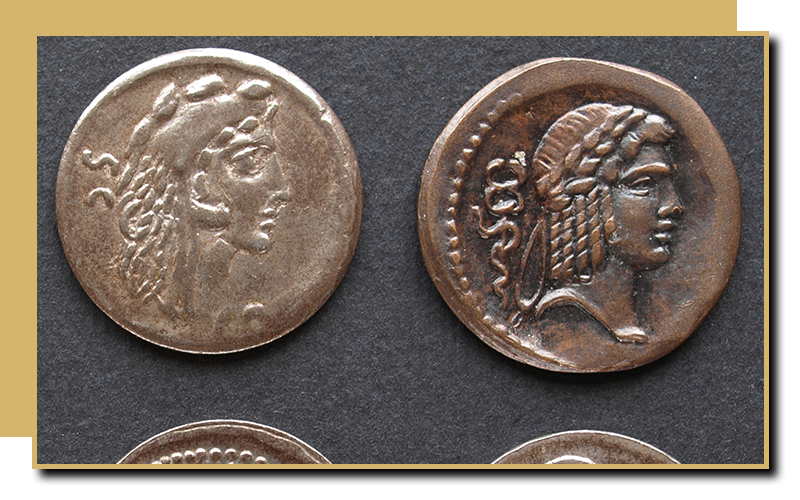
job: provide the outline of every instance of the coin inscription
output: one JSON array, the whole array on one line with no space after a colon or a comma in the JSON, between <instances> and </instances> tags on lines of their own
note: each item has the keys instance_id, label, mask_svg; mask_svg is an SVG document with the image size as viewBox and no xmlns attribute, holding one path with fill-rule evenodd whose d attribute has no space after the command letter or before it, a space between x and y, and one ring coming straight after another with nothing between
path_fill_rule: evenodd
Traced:
<instances>
[{"instance_id":1,"label":"coin inscription","mask_svg":"<svg viewBox=\"0 0 800 500\"><path fill-rule=\"evenodd\" d=\"M340 123L319 96L290 72L256 56L228 50L204 49L167 55L132 70L110 85L87 109L73 132L62 159L57 186L57 208L60 234L71 266L92 299L118 323L147 340L179 350L208 353L229 352L263 344L295 328L319 308L342 278L353 253L360 225L361 189L358 168L352 148Z\"/></svg>"},{"instance_id":2,"label":"coin inscription","mask_svg":"<svg viewBox=\"0 0 800 500\"><path fill-rule=\"evenodd\" d=\"M437 286L453 310L483 341L512 358L543 368L574 372L611 371L636 367L666 354L689 336L717 300L734 264L740 229L738 179L719 135L694 101L671 83L654 75L610 63L572 59L550 59L520 67L497 79L462 108L434 145L423 175L419 204L419 232L426 264Z\"/></svg>"}]
</instances>

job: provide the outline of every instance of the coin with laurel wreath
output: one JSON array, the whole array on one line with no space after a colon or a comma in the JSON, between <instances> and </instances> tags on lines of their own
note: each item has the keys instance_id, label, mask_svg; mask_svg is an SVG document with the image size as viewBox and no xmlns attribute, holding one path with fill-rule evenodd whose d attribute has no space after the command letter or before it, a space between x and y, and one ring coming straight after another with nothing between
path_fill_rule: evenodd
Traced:
<instances>
[{"instance_id":1,"label":"coin with laurel wreath","mask_svg":"<svg viewBox=\"0 0 800 500\"><path fill-rule=\"evenodd\" d=\"M423 173L418 208L418 227L425 262L434 282L450 307L471 330L494 349L518 361L549 370L571 372L619 371L636 367L666 355L690 336L719 298L734 266L740 233L740 198L737 174L719 134L696 102L674 84L653 74L612 63L579 59L546 59L515 68L489 84L460 109L433 146Z\"/></svg>"},{"instance_id":2,"label":"coin with laurel wreath","mask_svg":"<svg viewBox=\"0 0 800 500\"><path fill-rule=\"evenodd\" d=\"M232 420L212 420L189 424L174 428L153 437L139 445L117 463L124 464L253 464L257 465L276 464L330 464L324 456L307 444L292 435L270 427L249 422Z\"/></svg>"},{"instance_id":3,"label":"coin with laurel wreath","mask_svg":"<svg viewBox=\"0 0 800 500\"><path fill-rule=\"evenodd\" d=\"M299 326L322 306L342 279L350 263L359 233L362 203L360 173L351 144L336 115L313 89L287 70L255 55L224 49L196 49L164 55L131 69L108 86L85 110L68 140L59 169L56 190L57 221L64 251L78 280L95 303L125 329L158 345L193 353L220 353L238 351L270 342Z\"/></svg>"},{"instance_id":4,"label":"coin with laurel wreath","mask_svg":"<svg viewBox=\"0 0 800 500\"><path fill-rule=\"evenodd\" d=\"M679 464L676 460L662 451L646 443L623 435L608 432L583 430L584 431L571 431L554 434L532 440L506 453L496 460L493 464L542 464L565 465L618 464Z\"/></svg>"}]
</instances>

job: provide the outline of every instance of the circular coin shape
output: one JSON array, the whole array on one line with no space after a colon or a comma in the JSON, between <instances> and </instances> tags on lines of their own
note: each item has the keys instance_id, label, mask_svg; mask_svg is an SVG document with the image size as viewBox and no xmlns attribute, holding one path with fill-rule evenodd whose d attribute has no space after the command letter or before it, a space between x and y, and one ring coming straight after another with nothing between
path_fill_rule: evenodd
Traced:
<instances>
[{"instance_id":1,"label":"circular coin shape","mask_svg":"<svg viewBox=\"0 0 800 500\"><path fill-rule=\"evenodd\" d=\"M544 369L567 372L599 372L631 369L662 357L688 338L719 298L734 265L740 233L740 195L736 172L719 134L695 101L671 82L655 75L612 63L578 59L546 59L523 65L501 76L478 93L453 117L433 147L423 173L418 208L419 235L427 269L449 306L468 327L490 346L513 359Z\"/></svg>"},{"instance_id":2,"label":"circular coin shape","mask_svg":"<svg viewBox=\"0 0 800 500\"><path fill-rule=\"evenodd\" d=\"M506 453L496 460L493 464L678 464L679 462L665 453L645 443L623 435L598 431L569 431L550 435L530 441Z\"/></svg>"},{"instance_id":3,"label":"circular coin shape","mask_svg":"<svg viewBox=\"0 0 800 500\"><path fill-rule=\"evenodd\" d=\"M279 430L266 426L248 422L231 420L211 420L180 426L157 435L142 443L120 460L118 464L330 464L324 456L307 444L293 436Z\"/></svg>"},{"instance_id":4,"label":"circular coin shape","mask_svg":"<svg viewBox=\"0 0 800 500\"><path fill-rule=\"evenodd\" d=\"M276 64L250 54L224 49L200 49L178 52L153 59L123 74L94 99L76 124L63 153L56 185L56 204L59 232L68 261L84 289L98 306L125 329L153 343L181 351L197 353L222 353L238 351L270 342L299 326L320 308L343 278L354 252L360 227L362 200L360 174L354 152L340 121L317 93L296 76Z\"/></svg>"}]
</instances>

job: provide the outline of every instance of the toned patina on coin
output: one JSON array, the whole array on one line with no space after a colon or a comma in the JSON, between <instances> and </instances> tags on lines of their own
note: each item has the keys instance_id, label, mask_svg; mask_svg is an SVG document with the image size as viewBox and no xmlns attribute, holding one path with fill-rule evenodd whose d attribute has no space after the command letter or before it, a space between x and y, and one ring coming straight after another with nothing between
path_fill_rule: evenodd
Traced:
<instances>
[{"instance_id":1,"label":"toned patina on coin","mask_svg":"<svg viewBox=\"0 0 800 500\"><path fill-rule=\"evenodd\" d=\"M652 361L675 349L695 330L719 298L734 266L740 232L740 198L737 174L719 134L695 101L672 83L656 75L612 63L577 59L546 59L515 68L484 88L457 112L433 147L423 173L418 208L420 241L427 268L449 306L472 331L493 348L521 362L554 371L597 372L630 369Z\"/></svg>"},{"instance_id":2,"label":"toned patina on coin","mask_svg":"<svg viewBox=\"0 0 800 500\"><path fill-rule=\"evenodd\" d=\"M320 96L296 76L276 64L250 54L224 49L197 49L165 55L134 68L110 84L84 111L67 143L58 172L56 198L58 227L66 256L81 285L97 305L125 329L155 344L186 352L221 353L237 351L267 343L296 328L318 310L342 280L351 260L359 233L362 205L361 180L354 151L340 122Z\"/></svg>"},{"instance_id":3,"label":"toned patina on coin","mask_svg":"<svg viewBox=\"0 0 800 500\"><path fill-rule=\"evenodd\" d=\"M122 464L330 464L324 456L307 444L291 435L271 427L243 421L227 420L211 420L180 426L154 436L138 446L117 463Z\"/></svg>"},{"instance_id":4,"label":"toned patina on coin","mask_svg":"<svg viewBox=\"0 0 800 500\"><path fill-rule=\"evenodd\" d=\"M546 436L530 441L506 453L496 460L493 464L657 464L676 464L680 463L667 454L648 444L626 436L607 432L583 430L559 433Z\"/></svg>"}]
</instances>

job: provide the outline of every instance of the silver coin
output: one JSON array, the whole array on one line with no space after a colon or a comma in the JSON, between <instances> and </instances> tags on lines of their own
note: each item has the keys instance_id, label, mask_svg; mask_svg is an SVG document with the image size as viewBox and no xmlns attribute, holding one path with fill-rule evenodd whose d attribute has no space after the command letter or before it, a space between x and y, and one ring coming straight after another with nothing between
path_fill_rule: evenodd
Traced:
<instances>
[{"instance_id":1,"label":"silver coin","mask_svg":"<svg viewBox=\"0 0 800 500\"><path fill-rule=\"evenodd\" d=\"M608 432L583 430L563 432L542 437L528 442L506 453L492 463L497 464L672 464L680 463L662 451L644 442L625 436Z\"/></svg>"},{"instance_id":2,"label":"silver coin","mask_svg":"<svg viewBox=\"0 0 800 500\"><path fill-rule=\"evenodd\" d=\"M120 460L119 464L325 464L330 463L321 453L294 436L270 427L249 422L232 420L212 420L194 423L174 428L153 437L139 445Z\"/></svg>"},{"instance_id":3,"label":"silver coin","mask_svg":"<svg viewBox=\"0 0 800 500\"><path fill-rule=\"evenodd\" d=\"M284 68L252 54L222 49L196 49L160 56L123 74L98 95L81 116L68 141L59 168L56 191L57 222L64 250L75 275L94 302L122 327L149 341L175 350L198 353L221 353L238 351L267 343L296 328L314 314L338 286L350 263L359 234L362 205L360 173L352 146L336 115L312 88Z\"/></svg>"}]
</instances>

